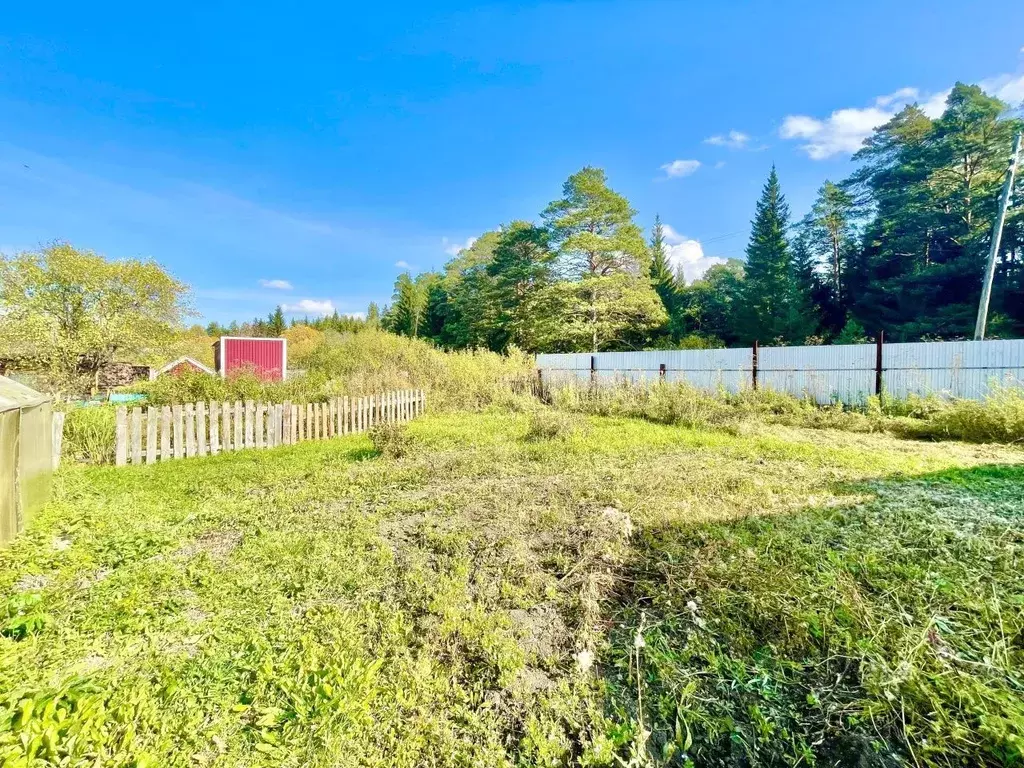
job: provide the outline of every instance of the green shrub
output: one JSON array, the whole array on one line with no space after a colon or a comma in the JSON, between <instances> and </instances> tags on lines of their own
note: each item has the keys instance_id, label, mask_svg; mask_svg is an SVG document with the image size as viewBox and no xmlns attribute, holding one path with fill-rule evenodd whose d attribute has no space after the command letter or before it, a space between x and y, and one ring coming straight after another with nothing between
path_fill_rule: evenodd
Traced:
<instances>
[{"instance_id":1,"label":"green shrub","mask_svg":"<svg viewBox=\"0 0 1024 768\"><path fill-rule=\"evenodd\" d=\"M928 417L933 435L975 442L1024 443L1024 389L1002 386L993 388L983 401L963 400L953 401Z\"/></svg>"},{"instance_id":2,"label":"green shrub","mask_svg":"<svg viewBox=\"0 0 1024 768\"><path fill-rule=\"evenodd\" d=\"M378 453L389 458L401 458L409 454L413 441L405 424L394 422L383 422L372 427L369 433L370 440Z\"/></svg>"},{"instance_id":3,"label":"green shrub","mask_svg":"<svg viewBox=\"0 0 1024 768\"><path fill-rule=\"evenodd\" d=\"M549 408L539 408L530 413L527 431L525 436L526 440L535 441L566 440L586 432L587 426L583 420L570 413Z\"/></svg>"},{"instance_id":4,"label":"green shrub","mask_svg":"<svg viewBox=\"0 0 1024 768\"><path fill-rule=\"evenodd\" d=\"M91 463L113 463L115 448L115 406L103 406L81 407L69 409L66 413L63 431L62 456L64 460Z\"/></svg>"},{"instance_id":5,"label":"green shrub","mask_svg":"<svg viewBox=\"0 0 1024 768\"><path fill-rule=\"evenodd\" d=\"M250 372L243 372L224 378L195 373L163 377L136 385L131 390L146 395L148 403L160 405L202 401L221 401L252 400L266 402L315 402L346 395L353 396L405 389L424 389L432 408L439 410L479 409L512 391L526 391L533 384L533 358L515 350L506 355L483 351L444 352L425 341L377 331L366 331L355 334L325 333L322 343L305 356L306 370L300 374L293 372L285 382L267 382Z\"/></svg>"}]
</instances>

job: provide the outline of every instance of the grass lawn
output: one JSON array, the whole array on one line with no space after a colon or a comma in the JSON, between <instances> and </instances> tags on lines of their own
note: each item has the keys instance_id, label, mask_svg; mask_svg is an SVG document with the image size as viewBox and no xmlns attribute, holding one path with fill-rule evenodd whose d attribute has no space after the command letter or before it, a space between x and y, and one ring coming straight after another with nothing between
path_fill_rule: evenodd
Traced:
<instances>
[{"instance_id":1,"label":"grass lawn","mask_svg":"<svg viewBox=\"0 0 1024 768\"><path fill-rule=\"evenodd\" d=\"M412 449L399 460L378 456L365 436L144 467L69 467L58 473L54 502L0 558L0 765L448 766L545 765L904 765L1021 764L1024 742L1024 452L1018 449L769 427L706 433L626 419L591 418L570 438L527 440L528 415L493 413L426 417L411 425Z\"/></svg>"}]
</instances>

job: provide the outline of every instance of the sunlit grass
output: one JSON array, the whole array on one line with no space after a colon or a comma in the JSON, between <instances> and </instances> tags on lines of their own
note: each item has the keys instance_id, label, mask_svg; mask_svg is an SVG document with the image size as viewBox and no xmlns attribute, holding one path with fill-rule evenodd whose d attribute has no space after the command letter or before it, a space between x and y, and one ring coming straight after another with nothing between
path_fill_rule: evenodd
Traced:
<instances>
[{"instance_id":1,"label":"sunlit grass","mask_svg":"<svg viewBox=\"0 0 1024 768\"><path fill-rule=\"evenodd\" d=\"M1011 762L1021 749L1022 523L1023 452L1011 448L903 441L887 436L753 424L730 430L689 429L620 417L578 417L586 423L536 429L530 407L520 414L506 410L429 417L410 424L397 459L380 456L368 435L140 467L67 467L58 474L55 501L0 558L0 764L135 765L614 765L617 758L681 764L686 760L774 764L897 759L934 765Z\"/></svg>"}]
</instances>

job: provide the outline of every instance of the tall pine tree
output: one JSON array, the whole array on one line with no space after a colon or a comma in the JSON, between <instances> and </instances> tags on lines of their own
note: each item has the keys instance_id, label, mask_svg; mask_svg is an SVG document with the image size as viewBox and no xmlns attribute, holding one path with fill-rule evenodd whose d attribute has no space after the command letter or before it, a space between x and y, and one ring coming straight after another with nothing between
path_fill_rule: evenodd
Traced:
<instances>
[{"instance_id":1,"label":"tall pine tree","mask_svg":"<svg viewBox=\"0 0 1024 768\"><path fill-rule=\"evenodd\" d=\"M738 317L737 337L747 342L759 340L763 343L790 342L800 333L794 326L799 314L793 312L794 279L791 254L786 237L789 220L789 208L781 192L777 171L773 165L757 205L749 243L746 250L747 259L745 268L744 305Z\"/></svg>"},{"instance_id":2,"label":"tall pine tree","mask_svg":"<svg viewBox=\"0 0 1024 768\"><path fill-rule=\"evenodd\" d=\"M669 321L665 329L666 335L677 336L675 322L679 307L679 289L668 258L664 228L659 215L656 215L650 243L651 258L650 279L652 286L658 294L669 317Z\"/></svg>"}]
</instances>

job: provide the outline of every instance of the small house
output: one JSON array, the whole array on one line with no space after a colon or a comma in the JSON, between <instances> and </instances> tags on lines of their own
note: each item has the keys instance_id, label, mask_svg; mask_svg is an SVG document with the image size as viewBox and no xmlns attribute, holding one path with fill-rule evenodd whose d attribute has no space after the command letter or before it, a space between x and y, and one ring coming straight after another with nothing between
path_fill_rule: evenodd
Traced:
<instances>
[{"instance_id":1,"label":"small house","mask_svg":"<svg viewBox=\"0 0 1024 768\"><path fill-rule=\"evenodd\" d=\"M169 375L174 376L179 376L186 373L201 373L209 375L215 375L215 371L192 357L183 356L166 364L156 372L157 376Z\"/></svg>"},{"instance_id":2,"label":"small house","mask_svg":"<svg viewBox=\"0 0 1024 768\"><path fill-rule=\"evenodd\" d=\"M287 376L287 340L282 338L231 337L223 336L214 345L215 370L218 374L225 377L237 372L251 371L265 380L274 381L284 381Z\"/></svg>"}]
</instances>

